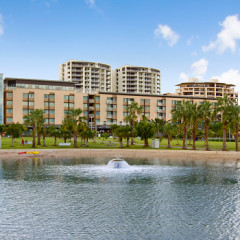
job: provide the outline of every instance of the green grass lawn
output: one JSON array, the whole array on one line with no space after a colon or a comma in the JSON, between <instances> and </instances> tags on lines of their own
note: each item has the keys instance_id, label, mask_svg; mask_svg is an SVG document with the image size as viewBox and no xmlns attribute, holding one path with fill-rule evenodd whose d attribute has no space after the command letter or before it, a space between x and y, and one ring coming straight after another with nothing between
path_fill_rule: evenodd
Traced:
<instances>
[{"instance_id":1,"label":"green grass lawn","mask_svg":"<svg viewBox=\"0 0 240 240\"><path fill-rule=\"evenodd\" d=\"M117 139L110 138L106 139L98 139L98 138L89 141L89 147L83 146L82 148L105 149L109 149L120 148L120 144ZM22 145L21 142L22 138L14 139L14 147L10 147L11 145L11 138L3 137L2 140L2 149L27 149L31 148L32 144L28 144ZM67 140L68 144L70 142L72 146L58 146L59 143L63 143L65 141L62 139L57 139L57 146L54 146L54 137L46 137L46 148L41 145L36 145L36 149L57 149L61 148L62 149L69 148L69 149L73 148L73 141ZM123 144L125 149L152 149L152 141L153 140L149 139L149 146L151 147L145 148L144 143L140 138L134 138L134 145L130 145L130 147L126 148L126 140ZM182 146L182 141L173 140L171 143L172 150L181 150ZM212 150L222 150L222 142L209 142L210 148ZM196 141L196 146L198 150L204 150L205 146L204 145L204 141ZM160 149L165 150L163 149L167 149L167 139L163 139L160 143ZM227 142L227 150L235 150L235 142ZM24 140L32 141L32 137L24 137ZM187 145L187 149L192 149L192 145ZM80 148L80 137L78 140L78 147ZM37 143L37 138L36 141ZM42 144L42 139L41 142Z\"/></svg>"}]
</instances>

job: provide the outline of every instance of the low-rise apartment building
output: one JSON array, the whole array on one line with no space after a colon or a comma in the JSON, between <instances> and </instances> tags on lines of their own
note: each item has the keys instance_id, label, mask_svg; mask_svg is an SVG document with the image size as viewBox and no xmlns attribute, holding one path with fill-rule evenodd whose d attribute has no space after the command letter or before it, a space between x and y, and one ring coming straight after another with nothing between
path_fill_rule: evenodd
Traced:
<instances>
[{"instance_id":1,"label":"low-rise apartment building","mask_svg":"<svg viewBox=\"0 0 240 240\"><path fill-rule=\"evenodd\" d=\"M121 67L114 70L113 69L112 76L112 88L113 92L126 93L132 93L153 94L160 94L161 92L161 74L160 70L152 68L135 66L127 65Z\"/></svg>"},{"instance_id":2,"label":"low-rise apartment building","mask_svg":"<svg viewBox=\"0 0 240 240\"><path fill-rule=\"evenodd\" d=\"M72 82L60 81L52 81L32 79L8 78L4 78L4 123L8 125L14 122L24 123L23 118L35 109L43 109L44 113L45 123L48 125L60 125L71 109L81 108L84 111L82 115L86 118L86 122L94 129L106 129L112 124L124 125L125 123L124 119L127 114L127 108L131 103L133 101L138 103L143 109L143 113L149 120L157 118L166 120L170 120L172 116L171 111L175 106L177 101L181 101L184 99L200 104L202 102L207 101L216 102L216 99L212 98L187 96L153 94L153 95L137 93L127 93L105 92L101 91L94 93L84 93L78 90Z\"/></svg>"},{"instance_id":3,"label":"low-rise apartment building","mask_svg":"<svg viewBox=\"0 0 240 240\"><path fill-rule=\"evenodd\" d=\"M92 62L83 61L77 60L71 60L59 65L59 79L60 81L64 81L73 82L79 91L89 93L87 92L106 91L111 91L111 66L107 64Z\"/></svg>"},{"instance_id":4,"label":"low-rise apartment building","mask_svg":"<svg viewBox=\"0 0 240 240\"><path fill-rule=\"evenodd\" d=\"M204 97L222 98L223 97L227 94L228 98L235 100L238 102L238 93L234 91L234 89L235 85L231 84L222 83L215 79L211 79L211 80L207 82L203 82L199 81L198 80L197 78L193 78L186 82L181 83L177 85L175 85L179 87L176 91L177 94L183 96Z\"/></svg>"}]
</instances>

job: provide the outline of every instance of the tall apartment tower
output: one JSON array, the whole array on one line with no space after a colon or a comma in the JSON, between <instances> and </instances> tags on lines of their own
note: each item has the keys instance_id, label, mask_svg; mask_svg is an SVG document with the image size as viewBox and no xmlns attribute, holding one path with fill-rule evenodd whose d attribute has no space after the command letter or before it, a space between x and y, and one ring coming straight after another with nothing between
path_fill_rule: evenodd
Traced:
<instances>
[{"instance_id":1,"label":"tall apartment tower","mask_svg":"<svg viewBox=\"0 0 240 240\"><path fill-rule=\"evenodd\" d=\"M113 92L131 93L154 94L160 94L161 92L161 74L160 70L152 68L142 67L136 66L126 65L121 67L114 70L113 69L112 76L112 88Z\"/></svg>"},{"instance_id":2,"label":"tall apartment tower","mask_svg":"<svg viewBox=\"0 0 240 240\"><path fill-rule=\"evenodd\" d=\"M111 66L106 64L76 60L71 60L59 65L59 80L72 82L75 83L75 88L81 92L86 93L100 91L110 91L112 90L111 83Z\"/></svg>"}]
</instances>

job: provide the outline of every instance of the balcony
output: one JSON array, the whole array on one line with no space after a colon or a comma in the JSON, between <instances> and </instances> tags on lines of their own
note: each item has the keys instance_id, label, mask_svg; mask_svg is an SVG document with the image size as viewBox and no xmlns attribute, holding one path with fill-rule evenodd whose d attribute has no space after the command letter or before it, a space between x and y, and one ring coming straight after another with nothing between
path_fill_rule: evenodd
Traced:
<instances>
[{"instance_id":1,"label":"balcony","mask_svg":"<svg viewBox=\"0 0 240 240\"><path fill-rule=\"evenodd\" d=\"M94 99L89 99L89 103L94 103L95 102Z\"/></svg>"}]
</instances>

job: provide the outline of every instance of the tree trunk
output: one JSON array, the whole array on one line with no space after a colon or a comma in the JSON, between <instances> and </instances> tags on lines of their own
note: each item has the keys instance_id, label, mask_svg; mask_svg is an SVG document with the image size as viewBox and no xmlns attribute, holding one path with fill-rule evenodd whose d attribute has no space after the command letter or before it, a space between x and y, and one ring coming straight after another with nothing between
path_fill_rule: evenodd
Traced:
<instances>
[{"instance_id":1,"label":"tree trunk","mask_svg":"<svg viewBox=\"0 0 240 240\"><path fill-rule=\"evenodd\" d=\"M134 123L132 121L131 132L131 145L133 145L134 129Z\"/></svg>"},{"instance_id":2,"label":"tree trunk","mask_svg":"<svg viewBox=\"0 0 240 240\"><path fill-rule=\"evenodd\" d=\"M81 137L81 146L83 146L82 140L84 139Z\"/></svg>"},{"instance_id":3,"label":"tree trunk","mask_svg":"<svg viewBox=\"0 0 240 240\"><path fill-rule=\"evenodd\" d=\"M54 147L55 146L57 146L57 137L55 137Z\"/></svg>"},{"instance_id":4,"label":"tree trunk","mask_svg":"<svg viewBox=\"0 0 240 240\"><path fill-rule=\"evenodd\" d=\"M37 137L38 139L37 145L41 145L41 135L39 133Z\"/></svg>"},{"instance_id":5,"label":"tree trunk","mask_svg":"<svg viewBox=\"0 0 240 240\"><path fill-rule=\"evenodd\" d=\"M204 129L205 131L205 150L207 151L211 150L209 149L208 138L208 125L206 119L205 121Z\"/></svg>"},{"instance_id":6,"label":"tree trunk","mask_svg":"<svg viewBox=\"0 0 240 240\"><path fill-rule=\"evenodd\" d=\"M170 136L168 134L168 148L171 148L170 143Z\"/></svg>"},{"instance_id":7,"label":"tree trunk","mask_svg":"<svg viewBox=\"0 0 240 240\"><path fill-rule=\"evenodd\" d=\"M183 133L183 142L182 149L186 149L186 141L187 129L186 124L184 124Z\"/></svg>"},{"instance_id":8,"label":"tree trunk","mask_svg":"<svg viewBox=\"0 0 240 240\"><path fill-rule=\"evenodd\" d=\"M123 142L121 137L120 142L120 147L123 148Z\"/></svg>"},{"instance_id":9,"label":"tree trunk","mask_svg":"<svg viewBox=\"0 0 240 240\"><path fill-rule=\"evenodd\" d=\"M129 138L127 138L127 147L129 147Z\"/></svg>"},{"instance_id":10,"label":"tree trunk","mask_svg":"<svg viewBox=\"0 0 240 240\"><path fill-rule=\"evenodd\" d=\"M195 150L196 150L196 127L197 126L193 125L193 130L192 134L193 142L192 149Z\"/></svg>"},{"instance_id":11,"label":"tree trunk","mask_svg":"<svg viewBox=\"0 0 240 240\"><path fill-rule=\"evenodd\" d=\"M223 142L222 151L227 151L226 142L227 130L227 126L226 122L224 122L223 129Z\"/></svg>"},{"instance_id":12,"label":"tree trunk","mask_svg":"<svg viewBox=\"0 0 240 240\"><path fill-rule=\"evenodd\" d=\"M45 135L43 135L43 146L46 147L45 140Z\"/></svg>"},{"instance_id":13,"label":"tree trunk","mask_svg":"<svg viewBox=\"0 0 240 240\"><path fill-rule=\"evenodd\" d=\"M148 147L149 146L148 143L148 139L149 138L145 139L145 142L144 147Z\"/></svg>"},{"instance_id":14,"label":"tree trunk","mask_svg":"<svg viewBox=\"0 0 240 240\"><path fill-rule=\"evenodd\" d=\"M65 136L64 141L65 144L67 140L67 139Z\"/></svg>"},{"instance_id":15,"label":"tree trunk","mask_svg":"<svg viewBox=\"0 0 240 240\"><path fill-rule=\"evenodd\" d=\"M14 139L12 136L11 147L15 147L13 145Z\"/></svg>"},{"instance_id":16,"label":"tree trunk","mask_svg":"<svg viewBox=\"0 0 240 240\"><path fill-rule=\"evenodd\" d=\"M77 148L77 129L74 129L74 148Z\"/></svg>"},{"instance_id":17,"label":"tree trunk","mask_svg":"<svg viewBox=\"0 0 240 240\"><path fill-rule=\"evenodd\" d=\"M87 137L85 144L86 147L88 147L88 139Z\"/></svg>"},{"instance_id":18,"label":"tree trunk","mask_svg":"<svg viewBox=\"0 0 240 240\"><path fill-rule=\"evenodd\" d=\"M36 147L35 136L36 132L35 134L35 121L33 124L33 132L32 133L33 137L32 148L35 148Z\"/></svg>"},{"instance_id":19,"label":"tree trunk","mask_svg":"<svg viewBox=\"0 0 240 240\"><path fill-rule=\"evenodd\" d=\"M238 144L238 137L239 139L238 135L239 127L238 123L235 123L235 130L236 134L235 135L235 147L236 145L235 150L238 151L239 151Z\"/></svg>"}]
</instances>

